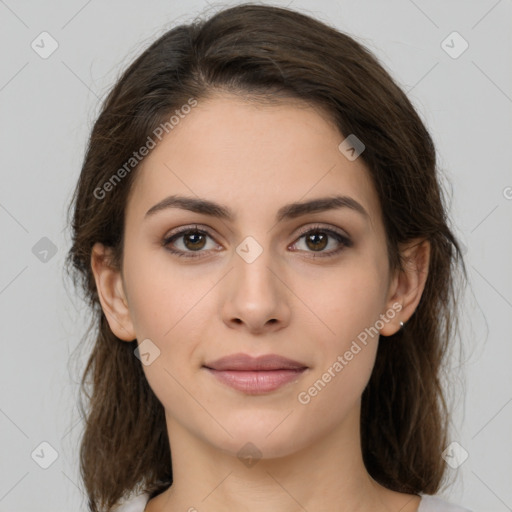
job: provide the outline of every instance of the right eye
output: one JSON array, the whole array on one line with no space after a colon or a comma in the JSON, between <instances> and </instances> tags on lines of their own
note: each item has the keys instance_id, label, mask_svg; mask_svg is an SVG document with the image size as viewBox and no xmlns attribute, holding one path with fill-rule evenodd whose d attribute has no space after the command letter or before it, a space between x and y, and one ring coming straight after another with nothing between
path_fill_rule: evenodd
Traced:
<instances>
[{"instance_id":1,"label":"right eye","mask_svg":"<svg viewBox=\"0 0 512 512\"><path fill-rule=\"evenodd\" d=\"M198 257L202 257L201 253L207 252L208 249L204 250L207 245L207 238L213 239L207 231L200 229L196 227L192 228L188 227L175 232L169 236L166 236L162 242L162 245L170 252L180 257L193 258Z\"/></svg>"}]
</instances>

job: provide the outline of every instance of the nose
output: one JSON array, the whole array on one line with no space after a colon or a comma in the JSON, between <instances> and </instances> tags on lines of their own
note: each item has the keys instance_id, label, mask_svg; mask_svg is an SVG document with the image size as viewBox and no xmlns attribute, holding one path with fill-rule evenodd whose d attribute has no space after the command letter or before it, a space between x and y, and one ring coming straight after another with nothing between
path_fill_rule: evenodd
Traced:
<instances>
[{"instance_id":1,"label":"nose","mask_svg":"<svg viewBox=\"0 0 512 512\"><path fill-rule=\"evenodd\" d=\"M248 262L237 254L233 256L234 269L228 275L223 301L222 312L223 321L228 327L256 334L278 331L289 324L291 315L290 302L290 291L284 283L283 273L271 267L276 267L276 262L272 260L269 250L265 249L254 261Z\"/></svg>"}]
</instances>

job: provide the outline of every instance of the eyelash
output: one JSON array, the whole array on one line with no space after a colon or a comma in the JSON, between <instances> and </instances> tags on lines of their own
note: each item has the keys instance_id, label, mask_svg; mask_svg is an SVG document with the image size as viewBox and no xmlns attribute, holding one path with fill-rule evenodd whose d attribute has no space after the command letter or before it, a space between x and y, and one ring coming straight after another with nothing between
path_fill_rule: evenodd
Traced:
<instances>
[{"instance_id":1,"label":"eyelash","mask_svg":"<svg viewBox=\"0 0 512 512\"><path fill-rule=\"evenodd\" d=\"M316 253L313 251L305 251L307 252L311 252L313 258L324 257L333 257L337 255L344 249L352 246L352 242L349 238L334 230L317 225L310 227L299 234L297 241L304 237L306 235L313 233L321 233L326 234L333 238L343 246L339 248L325 253L320 252ZM202 250L194 251L188 251L176 250L168 247L171 243L183 236L190 234L198 234L208 236L213 239L211 235L207 230L200 229L196 226L193 228L188 227L182 229L163 239L162 244L167 250L178 257L193 258L197 258L204 257L200 254L206 252Z\"/></svg>"}]
</instances>

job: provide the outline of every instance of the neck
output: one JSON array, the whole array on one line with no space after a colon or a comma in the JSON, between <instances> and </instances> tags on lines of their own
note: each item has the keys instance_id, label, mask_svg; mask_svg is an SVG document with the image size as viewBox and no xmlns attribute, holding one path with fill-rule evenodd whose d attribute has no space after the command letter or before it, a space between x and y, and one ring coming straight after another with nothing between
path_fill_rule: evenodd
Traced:
<instances>
[{"instance_id":1,"label":"neck","mask_svg":"<svg viewBox=\"0 0 512 512\"><path fill-rule=\"evenodd\" d=\"M385 488L372 479L364 466L360 444L359 425L359 408L355 408L341 425L334 431L324 433L316 442L285 456L259 459L255 451L247 450L249 457L238 457L236 453L224 451L194 435L168 416L167 423L172 455L173 483L169 489L149 502L145 512L172 512L179 510L194 512L219 512L227 510L243 510L247 512L259 512L263 510L276 510L288 512L321 510L343 512L389 511L416 512L420 497L395 492Z\"/></svg>"}]
</instances>

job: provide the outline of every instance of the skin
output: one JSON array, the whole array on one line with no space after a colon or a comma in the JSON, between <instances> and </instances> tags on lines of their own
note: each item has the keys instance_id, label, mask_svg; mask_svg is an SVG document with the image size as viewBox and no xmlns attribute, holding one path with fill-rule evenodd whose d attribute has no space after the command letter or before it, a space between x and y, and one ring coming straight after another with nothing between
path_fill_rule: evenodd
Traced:
<instances>
[{"instance_id":1,"label":"skin","mask_svg":"<svg viewBox=\"0 0 512 512\"><path fill-rule=\"evenodd\" d=\"M108 264L108 249L97 243L90 257L103 309L113 332L124 341L150 339L161 353L150 365L142 365L149 384L164 407L172 454L173 486L147 503L146 512L198 510L202 512L275 510L413 512L418 508L420 497L388 490L372 479L363 464L359 435L361 395L372 373L379 340L377 335L307 404L298 402L298 393L308 390L364 330L399 303L401 309L378 330L389 337L412 315L420 300L427 274L430 247L427 241L416 240L401 249L408 262L403 272L390 270L385 249L385 234L379 201L362 158L350 162L337 148L344 137L319 110L291 100L278 105L261 105L233 96L220 94L200 102L141 163L127 206L122 272ZM223 385L202 367L207 362L239 351L255 356L272 353L300 361L309 368L294 381L266 395L252 396ZM347 207L312 213L276 223L275 214L284 204L336 194L353 197L368 213L368 218ZM144 218L151 207L172 193L209 199L231 208L236 217L232 222L174 207ZM199 245L201 258L176 257L161 242L178 228L195 226L210 231L202 243L183 236L174 240L174 248L191 253ZM353 242L345 247L333 238L318 250L298 229L318 226L339 231ZM252 236L264 251L250 264L235 251L247 236ZM258 448L262 458L248 468L236 455L248 441ZM320 256L339 248L341 252L331 257Z\"/></svg>"}]
</instances>

